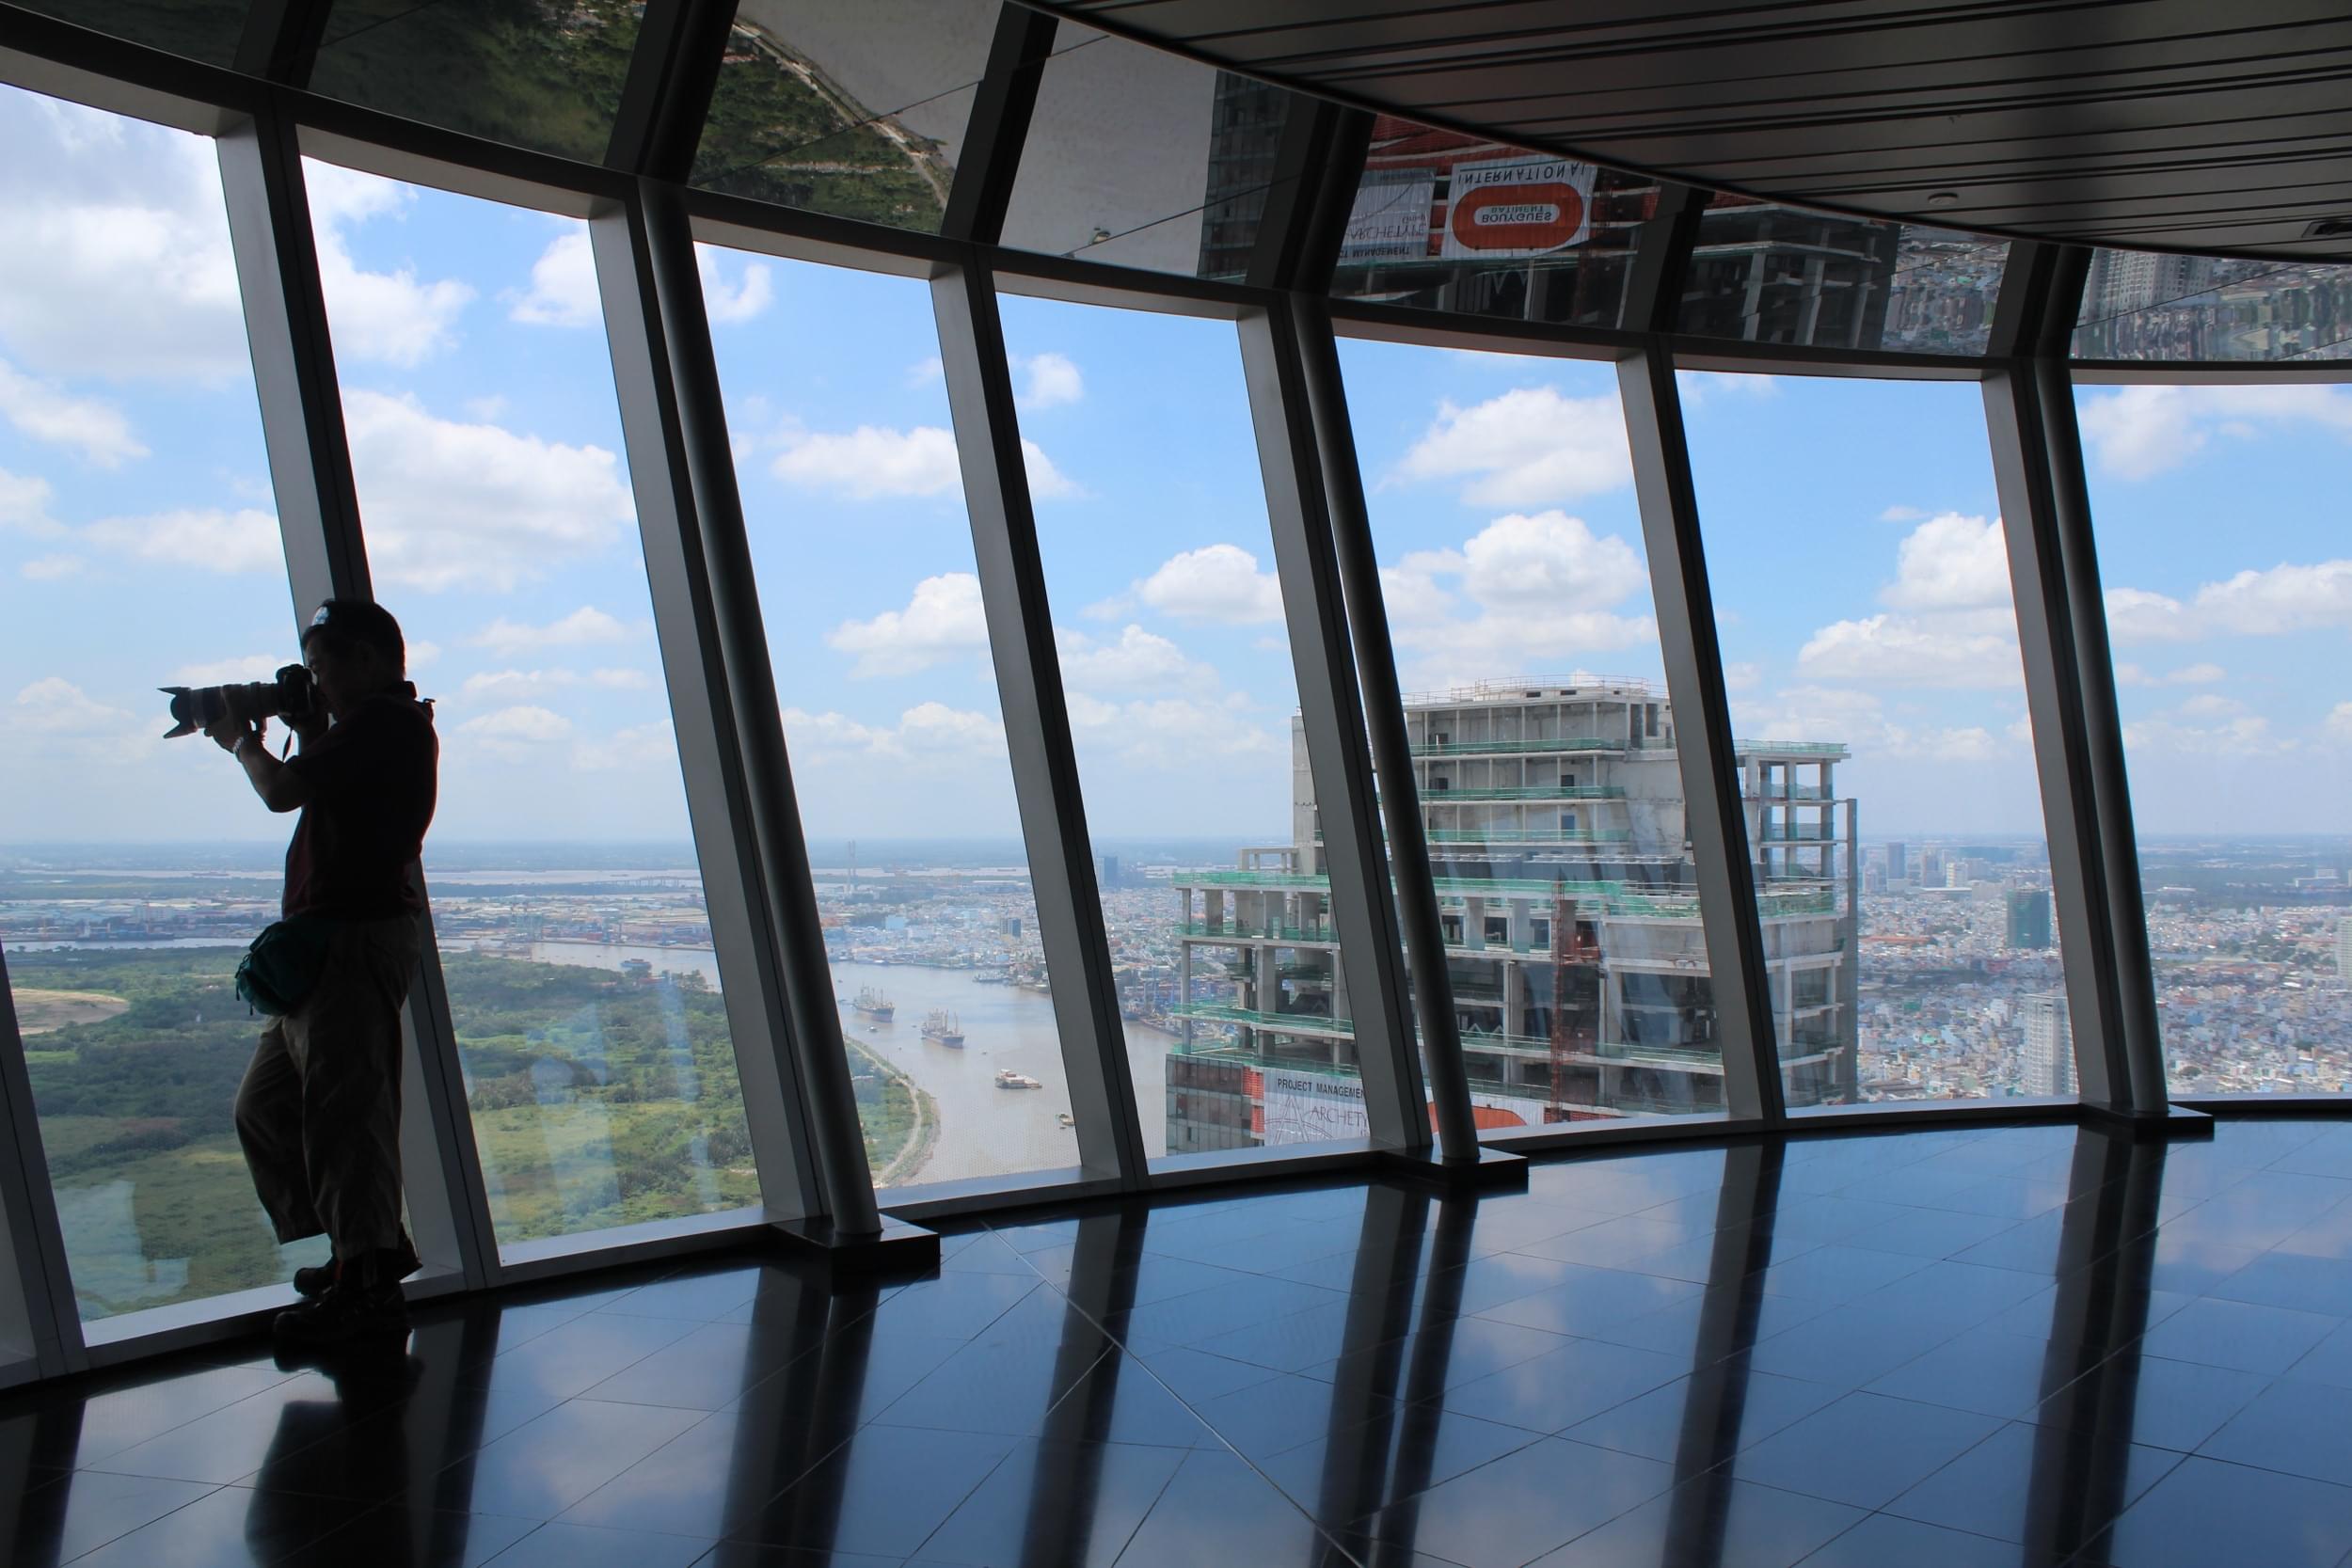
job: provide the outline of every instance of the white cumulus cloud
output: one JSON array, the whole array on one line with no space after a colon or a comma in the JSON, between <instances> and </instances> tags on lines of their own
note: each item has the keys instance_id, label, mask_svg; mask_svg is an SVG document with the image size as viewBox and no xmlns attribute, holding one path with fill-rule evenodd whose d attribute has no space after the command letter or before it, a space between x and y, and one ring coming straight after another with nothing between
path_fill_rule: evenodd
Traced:
<instances>
[{"instance_id":1,"label":"white cumulus cloud","mask_svg":"<svg viewBox=\"0 0 2352 1568\"><path fill-rule=\"evenodd\" d=\"M1231 543L1220 543L1177 554L1135 586L1135 594L1153 609L1182 621L1232 625L1251 625L1280 621L1283 612L1279 581L1273 573L1260 571L1256 556Z\"/></svg>"},{"instance_id":2,"label":"white cumulus cloud","mask_svg":"<svg viewBox=\"0 0 2352 1568\"><path fill-rule=\"evenodd\" d=\"M501 708L466 721L457 727L456 735L483 751L513 760L528 754L534 749L560 743L573 735L571 721L541 705L519 705Z\"/></svg>"},{"instance_id":3,"label":"white cumulus cloud","mask_svg":"<svg viewBox=\"0 0 2352 1568\"><path fill-rule=\"evenodd\" d=\"M1073 628L1058 628L1057 635L1058 659L1065 687L1074 690L1107 692L1215 688L1218 683L1214 668L1187 657L1176 642L1130 624L1113 640L1098 640Z\"/></svg>"},{"instance_id":4,"label":"white cumulus cloud","mask_svg":"<svg viewBox=\"0 0 2352 1568\"><path fill-rule=\"evenodd\" d=\"M851 762L884 761L950 779L976 762L1004 754L1006 744L1002 723L990 714L957 708L937 701L925 701L903 710L897 723L888 726L863 722L834 711L817 713L787 707L782 715L794 765L819 768Z\"/></svg>"},{"instance_id":5,"label":"white cumulus cloud","mask_svg":"<svg viewBox=\"0 0 2352 1568\"><path fill-rule=\"evenodd\" d=\"M2280 429L2316 430L2352 439L2352 388L2327 385L2247 385L2239 386L2131 386L2089 392L2081 399L2077 420L2090 455L2102 471L2128 481L2143 481L2179 467L2205 449L2217 433L2240 437Z\"/></svg>"},{"instance_id":6,"label":"white cumulus cloud","mask_svg":"<svg viewBox=\"0 0 2352 1568\"><path fill-rule=\"evenodd\" d=\"M1518 388L1467 408L1443 401L1431 425L1406 452L1393 476L1406 481L1464 478L1463 500L1475 505L1523 507L1576 499L1630 483L1631 470L1621 409L1614 396L1569 398L1551 386Z\"/></svg>"},{"instance_id":7,"label":"white cumulus cloud","mask_svg":"<svg viewBox=\"0 0 2352 1568\"><path fill-rule=\"evenodd\" d=\"M214 385L250 373L215 152L207 138L13 89L0 98L0 210L8 214L8 243L0 245L0 341L37 374L192 380Z\"/></svg>"},{"instance_id":8,"label":"white cumulus cloud","mask_svg":"<svg viewBox=\"0 0 2352 1568\"><path fill-rule=\"evenodd\" d=\"M38 381L0 359L0 418L31 439L68 448L93 465L108 468L148 455L149 449L136 438L127 416L119 408L101 399L73 395L54 382Z\"/></svg>"},{"instance_id":9,"label":"white cumulus cloud","mask_svg":"<svg viewBox=\"0 0 2352 1568\"><path fill-rule=\"evenodd\" d=\"M652 722L620 729L607 736L577 741L570 754L574 769L585 772L606 772L676 764L675 735L670 723Z\"/></svg>"},{"instance_id":10,"label":"white cumulus cloud","mask_svg":"<svg viewBox=\"0 0 2352 1568\"><path fill-rule=\"evenodd\" d=\"M170 679L175 684L197 687L263 681L273 678L278 669L293 661L283 657L258 654L182 665L173 671Z\"/></svg>"},{"instance_id":11,"label":"white cumulus cloud","mask_svg":"<svg viewBox=\"0 0 2352 1568\"><path fill-rule=\"evenodd\" d=\"M868 620L845 622L826 635L828 646L855 657L850 674L861 677L907 675L946 661L984 654L988 646L986 622L978 578L971 573L947 573L919 580L904 609L884 611Z\"/></svg>"},{"instance_id":12,"label":"white cumulus cloud","mask_svg":"<svg viewBox=\"0 0 2352 1568\"><path fill-rule=\"evenodd\" d=\"M250 509L199 508L179 510L138 516L102 519L87 526L82 535L90 544L113 553L151 563L228 573L284 571L278 522L272 514Z\"/></svg>"},{"instance_id":13,"label":"white cumulus cloud","mask_svg":"<svg viewBox=\"0 0 2352 1568\"><path fill-rule=\"evenodd\" d=\"M532 266L530 288L514 298L509 318L526 324L576 327L591 325L600 318L601 308L588 230L583 227L568 227L551 241Z\"/></svg>"},{"instance_id":14,"label":"white cumulus cloud","mask_svg":"<svg viewBox=\"0 0 2352 1568\"><path fill-rule=\"evenodd\" d=\"M69 554L54 553L29 559L19 565L20 576L30 581L56 581L78 575L87 569L88 563L84 558Z\"/></svg>"},{"instance_id":15,"label":"white cumulus cloud","mask_svg":"<svg viewBox=\"0 0 2352 1568\"><path fill-rule=\"evenodd\" d=\"M1642 560L1621 537L1597 535L1583 520L1552 509L1534 515L1513 514L1497 519L1463 546L1464 587L1474 597L1488 605L1613 605L1646 589L1646 574Z\"/></svg>"},{"instance_id":16,"label":"white cumulus cloud","mask_svg":"<svg viewBox=\"0 0 2352 1568\"><path fill-rule=\"evenodd\" d=\"M1499 517L1455 549L1416 550L1382 571L1383 594L1397 648L1413 656L1406 675L1409 684L1431 689L1563 664L1584 666L1603 657L1634 652L1646 666L1657 642L1656 624L1648 612L1646 571L1638 553L1621 537L1596 533L1582 519L1556 511Z\"/></svg>"},{"instance_id":17,"label":"white cumulus cloud","mask_svg":"<svg viewBox=\"0 0 2352 1568\"><path fill-rule=\"evenodd\" d=\"M2223 580L2202 584L2186 599L2132 587L2112 588L2105 594L2110 635L2117 642L2151 642L2192 640L2217 636L2266 636L2352 626L2352 558L2311 563L2285 563L2265 570L2246 570Z\"/></svg>"},{"instance_id":18,"label":"white cumulus cloud","mask_svg":"<svg viewBox=\"0 0 2352 1568\"><path fill-rule=\"evenodd\" d=\"M410 368L456 341L456 321L476 292L457 279L421 280L411 264L387 272L368 272L352 258L348 229L360 223L398 216L415 202L415 190L395 181L308 159L304 166L316 234L321 280L339 361L371 361Z\"/></svg>"},{"instance_id":19,"label":"white cumulus cloud","mask_svg":"<svg viewBox=\"0 0 2352 1568\"><path fill-rule=\"evenodd\" d=\"M54 489L44 478L28 475L21 476L0 468L0 530L10 530L38 538L57 538L67 531L49 515Z\"/></svg>"},{"instance_id":20,"label":"white cumulus cloud","mask_svg":"<svg viewBox=\"0 0 2352 1568\"><path fill-rule=\"evenodd\" d=\"M1070 358L1058 353L1048 352L1030 356L1014 358L1014 367L1022 377L1016 400L1022 409L1040 410L1078 402L1084 397L1084 382L1079 369Z\"/></svg>"},{"instance_id":21,"label":"white cumulus cloud","mask_svg":"<svg viewBox=\"0 0 2352 1568\"><path fill-rule=\"evenodd\" d=\"M1883 592L1883 602L1899 610L1969 609L2010 605L2012 596L2001 519L1945 513L1926 520L1905 537L1899 548L1897 580Z\"/></svg>"},{"instance_id":22,"label":"white cumulus cloud","mask_svg":"<svg viewBox=\"0 0 2352 1568\"><path fill-rule=\"evenodd\" d=\"M773 459L772 471L780 478L797 483L832 490L855 499L936 496L958 489L961 479L953 435L946 429L923 425L906 430L866 425L847 433L787 433L785 449Z\"/></svg>"},{"instance_id":23,"label":"white cumulus cloud","mask_svg":"<svg viewBox=\"0 0 2352 1568\"><path fill-rule=\"evenodd\" d=\"M1813 679L1991 689L2021 687L2022 666L2014 632L2005 614L1994 612L1976 615L1911 616L1884 614L1836 622L1815 631L1798 652L1799 672Z\"/></svg>"},{"instance_id":24,"label":"white cumulus cloud","mask_svg":"<svg viewBox=\"0 0 2352 1568\"><path fill-rule=\"evenodd\" d=\"M549 441L490 423L439 419L412 399L352 389L343 398L353 462L366 519L372 566L380 579L430 592L457 586L508 590L555 565L600 554L620 541L634 518L633 502L615 453L599 447Z\"/></svg>"},{"instance_id":25,"label":"white cumulus cloud","mask_svg":"<svg viewBox=\"0 0 2352 1568\"><path fill-rule=\"evenodd\" d=\"M546 626L517 624L501 616L469 641L505 657L529 650L611 643L627 641L644 628L633 628L604 610L587 605ZM410 663L417 664L416 650L412 648Z\"/></svg>"},{"instance_id":26,"label":"white cumulus cloud","mask_svg":"<svg viewBox=\"0 0 2352 1568\"><path fill-rule=\"evenodd\" d=\"M697 262L707 315L714 325L737 325L755 319L772 304L774 296L771 267L764 261L744 260L735 281L729 281L718 252L708 245L697 245Z\"/></svg>"}]
</instances>

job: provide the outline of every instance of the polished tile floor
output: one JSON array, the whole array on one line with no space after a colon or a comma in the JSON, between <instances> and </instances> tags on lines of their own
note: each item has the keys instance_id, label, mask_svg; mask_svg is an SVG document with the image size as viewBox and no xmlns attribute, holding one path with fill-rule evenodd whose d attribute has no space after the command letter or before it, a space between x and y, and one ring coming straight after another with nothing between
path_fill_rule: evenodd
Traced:
<instances>
[{"instance_id":1,"label":"polished tile floor","mask_svg":"<svg viewBox=\"0 0 2352 1568\"><path fill-rule=\"evenodd\" d=\"M2212 1143L2149 1148L2071 1128L1943 1131L1622 1155L1539 1164L1525 1193L1455 1201L1390 1183L1293 1187L1044 1216L950 1236L937 1277L833 1293L790 1268L739 1259L421 1310L406 1359L332 1374L278 1370L254 1346L0 1402L0 1549L15 1567L288 1563L666 1568L837 1564L1392 1565L1826 1568L2332 1568L2352 1557L2352 1122L2226 1121Z\"/></svg>"}]
</instances>

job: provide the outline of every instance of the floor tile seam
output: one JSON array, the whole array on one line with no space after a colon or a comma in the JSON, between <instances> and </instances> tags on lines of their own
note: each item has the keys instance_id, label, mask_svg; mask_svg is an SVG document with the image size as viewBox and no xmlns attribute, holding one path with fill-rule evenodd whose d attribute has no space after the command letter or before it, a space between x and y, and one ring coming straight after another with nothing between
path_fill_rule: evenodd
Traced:
<instances>
[{"instance_id":1,"label":"floor tile seam","mask_svg":"<svg viewBox=\"0 0 2352 1568\"><path fill-rule=\"evenodd\" d=\"M186 1499L162 1513L125 1528L68 1559L59 1559L57 1568L65 1568L65 1564L81 1560L140 1530L159 1523L219 1492L228 1489L226 1484L212 1484L198 1482L184 1482L181 1484L203 1485L205 1490ZM170 1479L167 1478L135 1478L140 1479Z\"/></svg>"},{"instance_id":2,"label":"floor tile seam","mask_svg":"<svg viewBox=\"0 0 2352 1568\"><path fill-rule=\"evenodd\" d=\"M2020 1421L2013 1418L1982 1418L1994 1421L1994 1427L1961 1451L1952 1455L1947 1462L1923 1475L1872 1512L1889 1512L1895 1503L1952 1467L1960 1464L1969 1456L1992 1441L2011 1425L2035 1425L2035 1423ZM1942 1522L1915 1519L1915 1523L1938 1524ZM1965 1530L1964 1533L1984 1534L1982 1531ZM1891 1516L1908 1518L1912 1516L1892 1513ZM1920 1403L1925 1402L1910 1401L1905 1402ZM1930 1406L1941 1410L1949 1407ZM2175 1466L2167 1466L2167 1474ZM2014 1545L2020 1543L2008 1543ZM1878 1396L1891 1398L1895 1396Z\"/></svg>"},{"instance_id":3,"label":"floor tile seam","mask_svg":"<svg viewBox=\"0 0 2352 1568\"><path fill-rule=\"evenodd\" d=\"M2198 1449L2185 1451L2167 1449L2163 1451L2177 1453L2183 1458L2196 1458L2293 1479L2310 1481L2352 1492L2352 1482L2338 1481L2299 1471L2288 1470L2206 1451L2201 1442ZM2208 1444L2219 1436L2236 1418L2235 1414L2202 1441ZM2138 1445L2157 1449L2161 1445ZM2243 1407L2236 1415L2245 1414Z\"/></svg>"},{"instance_id":4,"label":"floor tile seam","mask_svg":"<svg viewBox=\"0 0 2352 1568\"><path fill-rule=\"evenodd\" d=\"M664 1441L602 1481L570 1504L561 1513L540 1523L564 1522L581 1526L581 1521L566 1520L565 1515L581 1507L605 1489L617 1483L622 1478L719 1417L721 1411L703 1412L702 1418L690 1423L672 1437ZM654 1530L647 1533L678 1534L687 1532ZM580 1528L635 1528L640 1527L589 1527ZM616 1404L624 1402L596 1402ZM698 1539L719 1539L694 1536ZM524 1517L516 1514L506 1517ZM674 1409L679 1407L657 1407Z\"/></svg>"},{"instance_id":5,"label":"floor tile seam","mask_svg":"<svg viewBox=\"0 0 2352 1568\"><path fill-rule=\"evenodd\" d=\"M1134 1353L1124 1338L1062 1292L1058 1292L1081 1317L1090 1323L1127 1363L1137 1367L1222 1447L1279 1497L1301 1514L1314 1532L1333 1550L1338 1550L1352 1562L1358 1561L1319 1521L1246 1453L1241 1450L1222 1431L1142 1357ZM1143 1520L1147 1520L1165 1496L1165 1487L1160 1497L1155 1497L1152 1509L1146 1510ZM1132 1534L1119 1555L1122 1558L1135 1540ZM1176 1472L1171 1472L1169 1485L1184 1466L1180 1463ZM1139 1520L1136 1528L1140 1531L1143 1521ZM1057 1289L1048 1281L1048 1289Z\"/></svg>"},{"instance_id":6,"label":"floor tile seam","mask_svg":"<svg viewBox=\"0 0 2352 1568\"><path fill-rule=\"evenodd\" d=\"M880 1426L898 1431L961 1432L972 1433L979 1430L966 1427L942 1427L888 1419L890 1413L919 1391L940 1369L935 1368L878 1411L858 1422L859 1433L869 1427ZM1035 1418L1041 1425L1116 1353L1106 1345ZM980 1434L1009 1436L1025 1440L1042 1436L1041 1430L1019 1433L990 1432ZM1161 1447L1167 1445L1140 1445Z\"/></svg>"},{"instance_id":7,"label":"floor tile seam","mask_svg":"<svg viewBox=\"0 0 2352 1568\"><path fill-rule=\"evenodd\" d=\"M1188 1459L1174 1465L1148 1504L1137 1516L1135 1524L1109 1560L1109 1568L1115 1568L1132 1547L1136 1538L1165 1500Z\"/></svg>"},{"instance_id":8,"label":"floor tile seam","mask_svg":"<svg viewBox=\"0 0 2352 1568\"><path fill-rule=\"evenodd\" d=\"M274 1392L298 1378L309 1369L297 1369L284 1373L272 1383L190 1417L184 1420L145 1434L130 1442L109 1449L96 1458L110 1458L169 1435L252 1399ZM178 1379L167 1379L126 1385L120 1387L101 1390L83 1397L78 1402L85 1407L94 1399L109 1397L119 1393L136 1393ZM77 1448L76 1463L63 1467L68 1473L88 1467L81 1463ZM234 1370L233 1365L210 1370Z\"/></svg>"}]
</instances>

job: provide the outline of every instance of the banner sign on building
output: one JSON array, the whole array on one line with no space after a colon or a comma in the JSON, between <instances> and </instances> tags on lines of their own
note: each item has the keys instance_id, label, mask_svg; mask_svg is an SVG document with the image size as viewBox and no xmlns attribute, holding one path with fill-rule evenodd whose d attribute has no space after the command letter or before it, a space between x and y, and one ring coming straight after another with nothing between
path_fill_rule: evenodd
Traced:
<instances>
[{"instance_id":1,"label":"banner sign on building","mask_svg":"<svg viewBox=\"0 0 2352 1568\"><path fill-rule=\"evenodd\" d=\"M1263 1074L1263 1142L1269 1147L1295 1143L1362 1139L1370 1136L1370 1124L1361 1080L1350 1074L1289 1070L1268 1067ZM1501 1114L1480 1118L1482 1125L1543 1125L1543 1101L1474 1088L1471 1094L1472 1107Z\"/></svg>"},{"instance_id":2,"label":"banner sign on building","mask_svg":"<svg viewBox=\"0 0 2352 1568\"><path fill-rule=\"evenodd\" d=\"M1441 256L1452 259L1496 259L1542 255L1581 244L1590 236L1590 202L1597 172L1595 165L1549 156L1526 156L1455 165L1451 171L1450 209L1443 233Z\"/></svg>"},{"instance_id":3,"label":"banner sign on building","mask_svg":"<svg viewBox=\"0 0 2352 1568\"><path fill-rule=\"evenodd\" d=\"M1359 184L1343 237L1339 260L1342 265L1424 260L1428 255L1435 181L1433 169L1368 170Z\"/></svg>"}]
</instances>

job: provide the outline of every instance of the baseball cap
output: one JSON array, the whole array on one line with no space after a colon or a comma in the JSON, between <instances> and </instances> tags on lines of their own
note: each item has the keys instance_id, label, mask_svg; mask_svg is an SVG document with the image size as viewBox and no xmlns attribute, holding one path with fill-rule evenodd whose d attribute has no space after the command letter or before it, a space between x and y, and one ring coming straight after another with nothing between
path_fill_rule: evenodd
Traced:
<instances>
[{"instance_id":1,"label":"baseball cap","mask_svg":"<svg viewBox=\"0 0 2352 1568\"><path fill-rule=\"evenodd\" d=\"M395 660L405 663L405 641L396 619L387 610L373 602L346 597L325 600L315 610L302 635L302 644L307 650L312 637L323 634L341 646L362 645L374 647Z\"/></svg>"}]
</instances>

